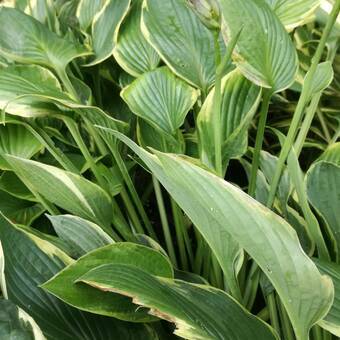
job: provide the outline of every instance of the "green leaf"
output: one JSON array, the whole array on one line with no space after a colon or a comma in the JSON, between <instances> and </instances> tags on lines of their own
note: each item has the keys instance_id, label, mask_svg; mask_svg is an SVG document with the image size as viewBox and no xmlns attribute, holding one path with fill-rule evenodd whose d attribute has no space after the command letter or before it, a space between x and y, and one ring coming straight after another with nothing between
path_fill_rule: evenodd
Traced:
<instances>
[{"instance_id":1,"label":"green leaf","mask_svg":"<svg viewBox=\"0 0 340 340\"><path fill-rule=\"evenodd\" d=\"M314 259L314 261L321 273L328 275L332 279L334 286L335 292L334 301L332 307L326 317L318 323L321 327L332 333L340 338L340 266L337 264L329 262L318 260L320 259Z\"/></svg>"},{"instance_id":2,"label":"green leaf","mask_svg":"<svg viewBox=\"0 0 340 340\"><path fill-rule=\"evenodd\" d=\"M144 74L127 87L121 92L121 96L129 106L132 112L144 119L154 126L155 128L160 129L170 134L174 134L183 123L188 112L192 107L196 101L198 96L198 91L194 89L178 78L177 79L167 67L163 67Z\"/></svg>"},{"instance_id":3,"label":"green leaf","mask_svg":"<svg viewBox=\"0 0 340 340\"><path fill-rule=\"evenodd\" d=\"M331 144L319 158L318 160L323 161L324 161L335 164L339 166L340 166L340 142L336 142L338 143Z\"/></svg>"},{"instance_id":4,"label":"green leaf","mask_svg":"<svg viewBox=\"0 0 340 340\"><path fill-rule=\"evenodd\" d=\"M186 339L250 339L255 335L260 339L277 339L269 326L248 312L223 291L204 285L197 285L178 280L174 280L153 276L141 269L129 265L107 264L93 269L81 277L77 281L86 283L103 291L115 292L132 297L134 303L150 309L151 314L176 324L175 334Z\"/></svg>"},{"instance_id":5,"label":"green leaf","mask_svg":"<svg viewBox=\"0 0 340 340\"><path fill-rule=\"evenodd\" d=\"M67 267L42 286L46 290L59 298L65 302L82 310L94 313L118 318L124 320L139 322L146 321L155 321L155 318L148 316L144 310L137 310L129 298L116 294L106 294L91 287L79 284L74 284L75 280L93 268L106 264L128 264L141 269L154 275L171 278L174 274L169 260L157 251L140 245L125 242L111 245L95 250L82 257L74 263Z\"/></svg>"},{"instance_id":6,"label":"green leaf","mask_svg":"<svg viewBox=\"0 0 340 340\"><path fill-rule=\"evenodd\" d=\"M215 73L215 66L214 39L212 33L203 25L195 14L188 7L185 0L147 0L143 2L142 24L142 30L144 35L148 41L156 50L172 71L192 84L206 91L213 84Z\"/></svg>"},{"instance_id":7,"label":"green leaf","mask_svg":"<svg viewBox=\"0 0 340 340\"><path fill-rule=\"evenodd\" d=\"M340 223L339 216L340 196L337 190L340 185L340 166L324 161L320 161L313 165L308 171L306 177L307 192L310 203L325 220L336 241L337 260L339 260L340 252Z\"/></svg>"},{"instance_id":8,"label":"green leaf","mask_svg":"<svg viewBox=\"0 0 340 340\"><path fill-rule=\"evenodd\" d=\"M136 77L144 73L154 69L159 65L160 58L155 50L147 41L144 37L141 31L140 25L142 9L142 0L136 0L133 4L119 31L116 45L114 49L113 54L119 65L128 73Z\"/></svg>"},{"instance_id":9,"label":"green leaf","mask_svg":"<svg viewBox=\"0 0 340 340\"><path fill-rule=\"evenodd\" d=\"M9 59L15 61L22 63L30 63L42 65L60 71L64 71L69 62L78 57L90 54L84 47L73 41L66 40L66 38L61 38L53 32L49 31L47 27L32 17L16 9L0 7L0 25L2 28L0 36L0 54Z\"/></svg>"},{"instance_id":10,"label":"green leaf","mask_svg":"<svg viewBox=\"0 0 340 340\"><path fill-rule=\"evenodd\" d=\"M40 143L24 126L15 124L8 124L4 125L0 125L0 170L9 170L10 168L7 163L1 155L8 154L19 157L28 159L37 153L42 149L42 145Z\"/></svg>"},{"instance_id":11,"label":"green leaf","mask_svg":"<svg viewBox=\"0 0 340 340\"><path fill-rule=\"evenodd\" d=\"M113 239L98 226L92 222L86 220L76 216L68 215L61 215L57 216L48 216L58 236L68 244L73 251L74 254L78 257L83 255L95 249L114 243Z\"/></svg>"},{"instance_id":12,"label":"green leaf","mask_svg":"<svg viewBox=\"0 0 340 340\"><path fill-rule=\"evenodd\" d=\"M268 4L261 0L221 0L221 7L225 24L224 35L227 40L233 39L242 30L238 39L234 53L234 60L236 64L245 77L262 87L271 88L273 92L279 92L289 87L293 82L298 69L298 62L295 48L289 36L281 23L277 17L272 11Z\"/></svg>"},{"instance_id":13,"label":"green leaf","mask_svg":"<svg viewBox=\"0 0 340 340\"><path fill-rule=\"evenodd\" d=\"M28 232L18 228L12 224L0 214L0 280L5 296L24 310L34 319L48 339L59 340L89 339L93 340L100 339L117 340L136 339L151 339L145 326L126 323L115 319L96 316L92 314L82 312L65 304L43 290L39 286L58 272L67 264L73 263L71 259L63 252L48 242ZM1 264L4 260L4 271L1 270Z\"/></svg>"},{"instance_id":14,"label":"green leaf","mask_svg":"<svg viewBox=\"0 0 340 340\"><path fill-rule=\"evenodd\" d=\"M291 31L296 27L302 25L311 19L313 14L319 5L321 1L319 0L265 0L271 7L275 13L279 18L287 30Z\"/></svg>"},{"instance_id":15,"label":"green leaf","mask_svg":"<svg viewBox=\"0 0 340 340\"><path fill-rule=\"evenodd\" d=\"M319 64L318 65L312 81L310 91L309 93L311 98L314 94L315 94L327 88L331 83L333 81L334 73L332 66L332 63L329 61L327 61Z\"/></svg>"},{"instance_id":16,"label":"green leaf","mask_svg":"<svg viewBox=\"0 0 340 340\"><path fill-rule=\"evenodd\" d=\"M302 250L295 230L282 218L256 201L236 187L176 155L158 153L154 156L142 149L122 134L114 133L125 143L142 159L192 221L210 246L224 271L225 265L229 260L225 252L226 245L225 240L226 235L233 237L256 262L266 275L278 293L286 309L292 323L297 338L306 339L312 325L324 317L328 311L332 302L334 292L331 280L327 277L321 276L314 264Z\"/></svg>"},{"instance_id":17,"label":"green leaf","mask_svg":"<svg viewBox=\"0 0 340 340\"><path fill-rule=\"evenodd\" d=\"M29 225L38 217L43 213L45 209L39 204L37 204L14 197L6 192L1 190L0 191L0 211L8 218L14 223L17 224Z\"/></svg>"},{"instance_id":18,"label":"green leaf","mask_svg":"<svg viewBox=\"0 0 340 340\"><path fill-rule=\"evenodd\" d=\"M33 340L46 340L40 329L34 320L23 310L8 300L4 300L0 299L0 338L4 339Z\"/></svg>"},{"instance_id":19,"label":"green leaf","mask_svg":"<svg viewBox=\"0 0 340 340\"><path fill-rule=\"evenodd\" d=\"M117 40L118 31L121 24L129 9L130 4L130 0L106 0L105 4L100 11L96 14L92 24L92 47L95 55L94 59L89 62L86 66L92 66L97 64L103 61L109 57L113 52L114 47Z\"/></svg>"},{"instance_id":20,"label":"green leaf","mask_svg":"<svg viewBox=\"0 0 340 340\"><path fill-rule=\"evenodd\" d=\"M78 5L76 14L78 19L79 24L82 31L86 32L91 25L95 16L105 4L106 0L80 0Z\"/></svg>"},{"instance_id":21,"label":"green leaf","mask_svg":"<svg viewBox=\"0 0 340 340\"><path fill-rule=\"evenodd\" d=\"M0 189L7 192L8 193L15 197L25 200L32 201L36 202L36 198L34 196L29 190L16 175L14 172L10 171L5 171L1 174L0 181Z\"/></svg>"},{"instance_id":22,"label":"green leaf","mask_svg":"<svg viewBox=\"0 0 340 340\"><path fill-rule=\"evenodd\" d=\"M51 99L56 97L61 101L67 101L71 99L66 94L62 93L59 82L55 76L48 70L40 66L29 65L23 66L10 66L6 68L0 68L0 108L4 110L8 113L25 117L32 117L44 115L50 112L58 112L57 108L51 104Z\"/></svg>"},{"instance_id":23,"label":"green leaf","mask_svg":"<svg viewBox=\"0 0 340 340\"><path fill-rule=\"evenodd\" d=\"M110 224L112 220L113 214L111 199L102 188L76 174L51 166L38 162L7 155L5 158L19 177L26 183L49 201L64 209L65 210L98 224L108 232L110 229Z\"/></svg>"},{"instance_id":24,"label":"green leaf","mask_svg":"<svg viewBox=\"0 0 340 340\"><path fill-rule=\"evenodd\" d=\"M221 119L221 134L223 146L222 150L224 162L230 159L239 157L246 152L248 135L247 131L260 101L261 95L261 89L243 77L239 70L236 70L231 72L222 79L222 86L221 90L222 94ZM215 161L214 122L214 112L213 107L215 88L210 92L202 107L197 120L201 153L201 160L209 167L214 168Z\"/></svg>"}]
</instances>

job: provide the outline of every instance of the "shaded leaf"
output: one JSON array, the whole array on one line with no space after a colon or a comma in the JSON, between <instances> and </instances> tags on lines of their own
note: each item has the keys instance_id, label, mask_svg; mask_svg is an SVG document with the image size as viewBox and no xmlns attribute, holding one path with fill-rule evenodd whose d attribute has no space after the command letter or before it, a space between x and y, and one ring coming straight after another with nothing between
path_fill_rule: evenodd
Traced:
<instances>
[{"instance_id":1,"label":"shaded leaf","mask_svg":"<svg viewBox=\"0 0 340 340\"><path fill-rule=\"evenodd\" d=\"M92 222L86 220L76 216L70 215L61 215L57 216L48 216L58 236L68 244L73 251L74 254L78 257L83 255L93 250L104 246L110 244L114 243L113 239L98 226Z\"/></svg>"},{"instance_id":2,"label":"shaded leaf","mask_svg":"<svg viewBox=\"0 0 340 340\"><path fill-rule=\"evenodd\" d=\"M85 32L87 31L87 30L91 25L96 14L98 13L105 3L106 0L80 0L78 5L76 14L78 19L80 28Z\"/></svg>"}]
</instances>

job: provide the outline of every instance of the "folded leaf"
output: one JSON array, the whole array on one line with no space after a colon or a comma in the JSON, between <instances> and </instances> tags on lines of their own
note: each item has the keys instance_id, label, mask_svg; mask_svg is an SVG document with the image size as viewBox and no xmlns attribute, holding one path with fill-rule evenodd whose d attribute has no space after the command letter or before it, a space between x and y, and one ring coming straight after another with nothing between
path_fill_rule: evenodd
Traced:
<instances>
[{"instance_id":1,"label":"folded leaf","mask_svg":"<svg viewBox=\"0 0 340 340\"><path fill-rule=\"evenodd\" d=\"M95 250L82 257L59 273L41 287L59 298L65 302L82 310L97 314L115 317L120 319L138 322L149 321L155 321L155 319L146 314L145 310L137 310L129 298L116 294L106 294L91 287L79 284L75 284L75 280L93 268L106 264L128 264L154 275L171 278L173 277L173 271L169 260L163 255L157 251L140 245L125 242L111 245Z\"/></svg>"},{"instance_id":2,"label":"folded leaf","mask_svg":"<svg viewBox=\"0 0 340 340\"><path fill-rule=\"evenodd\" d=\"M262 87L271 88L275 93L283 90L290 86L293 82L298 69L298 62L295 48L289 36L285 30L282 24L266 2L262 0L220 0L225 26L224 35L227 40L233 39L242 30L238 39L236 47L234 51L234 60L241 72L250 80Z\"/></svg>"},{"instance_id":3,"label":"folded leaf","mask_svg":"<svg viewBox=\"0 0 340 340\"><path fill-rule=\"evenodd\" d=\"M6 296L30 315L34 319L48 339L59 340L89 339L93 340L100 339L116 340L137 339L153 339L144 325L129 324L112 318L108 318L82 312L69 306L46 292L39 286L58 272L67 264L73 263L71 259L63 252L48 242L28 232L18 228L12 224L0 213L0 281L2 285L2 292L7 291ZM1 270L1 262L4 261L4 271ZM4 291L4 281L7 287Z\"/></svg>"},{"instance_id":4,"label":"folded leaf","mask_svg":"<svg viewBox=\"0 0 340 340\"><path fill-rule=\"evenodd\" d=\"M192 107L196 101L198 96L198 91L194 89L178 78L177 79L167 67L163 67L144 74L124 89L121 93L122 98L126 101L130 108L134 113L147 121L156 128L164 131L170 134L174 134L183 123L188 112Z\"/></svg>"},{"instance_id":5,"label":"folded leaf","mask_svg":"<svg viewBox=\"0 0 340 340\"><path fill-rule=\"evenodd\" d=\"M206 91L213 84L215 73L215 66L214 39L212 33L204 26L193 12L187 5L185 0L147 0L143 2L142 29L144 35L148 41L156 50L172 71L192 84Z\"/></svg>"},{"instance_id":6,"label":"folded leaf","mask_svg":"<svg viewBox=\"0 0 340 340\"><path fill-rule=\"evenodd\" d=\"M327 314L332 302L334 292L331 280L325 276L321 276L315 265L302 250L296 232L287 222L236 187L216 176L178 156L159 152L154 156L142 149L122 134L114 133L125 143L141 158L193 222L205 239L216 256L221 266L225 271L225 264L230 261L225 253L225 235L231 235L257 263L266 275L278 293L286 309L292 323L297 338L307 339L310 328Z\"/></svg>"},{"instance_id":7,"label":"folded leaf","mask_svg":"<svg viewBox=\"0 0 340 340\"><path fill-rule=\"evenodd\" d=\"M114 56L119 65L128 73L136 77L146 72L153 70L158 66L160 59L159 55L151 45L147 41L144 37L141 31L140 25L142 9L142 0L136 0L132 5L130 11L124 21L118 33L117 41L113 53Z\"/></svg>"},{"instance_id":8,"label":"folded leaf","mask_svg":"<svg viewBox=\"0 0 340 340\"><path fill-rule=\"evenodd\" d=\"M244 339L250 339L256 334L257 339L273 339L277 338L269 326L249 313L228 295L224 292L209 286L192 284L182 281L156 277L138 268L129 265L109 264L94 268L81 277L77 281L82 282L104 291L115 292L132 297L135 304L150 308L149 313L176 324L175 334L186 339L221 339L225 340Z\"/></svg>"},{"instance_id":9,"label":"folded leaf","mask_svg":"<svg viewBox=\"0 0 340 340\"><path fill-rule=\"evenodd\" d=\"M222 152L225 163L228 159L239 157L246 151L248 134L247 131L258 106L261 95L261 89L242 76L239 69L231 72L222 79L221 135L223 144ZM214 113L213 106L215 89L210 91L198 116L197 122L198 126L201 151L201 160L209 167L214 168L215 161L214 122Z\"/></svg>"},{"instance_id":10,"label":"folded leaf","mask_svg":"<svg viewBox=\"0 0 340 340\"><path fill-rule=\"evenodd\" d=\"M19 177L26 183L49 201L53 203L67 211L96 223L109 232L113 214L111 199L108 195L102 188L80 176L73 173L62 170L56 167L51 166L38 162L7 155L5 159L11 166Z\"/></svg>"}]
</instances>

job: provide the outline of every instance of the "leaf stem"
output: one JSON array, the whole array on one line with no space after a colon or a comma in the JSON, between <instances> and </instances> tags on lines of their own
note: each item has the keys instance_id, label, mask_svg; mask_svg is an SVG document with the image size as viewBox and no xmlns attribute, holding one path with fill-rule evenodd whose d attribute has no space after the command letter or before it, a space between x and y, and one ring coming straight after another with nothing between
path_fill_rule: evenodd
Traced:
<instances>
[{"instance_id":1,"label":"leaf stem","mask_svg":"<svg viewBox=\"0 0 340 340\"><path fill-rule=\"evenodd\" d=\"M260 153L262 148L264 137L265 129L267 118L270 101L272 93L270 90L264 90L263 94L263 98L260 113L260 118L258 126L252 163L248 193L250 196L254 197L256 189L256 184L257 174L259 166L260 160Z\"/></svg>"},{"instance_id":2,"label":"leaf stem","mask_svg":"<svg viewBox=\"0 0 340 340\"><path fill-rule=\"evenodd\" d=\"M163 229L163 231L167 248L168 253L170 258L172 262L175 267L178 267L177 262L175 251L174 249L172 240L170 230L166 213L166 211L163 199L160 185L158 181L154 175L152 175L152 178L155 191L156 199Z\"/></svg>"},{"instance_id":3,"label":"leaf stem","mask_svg":"<svg viewBox=\"0 0 340 340\"><path fill-rule=\"evenodd\" d=\"M291 148L294 142L304 111L306 105L309 99L310 91L314 76L318 65L320 61L328 38L337 18L340 8L340 0L336 0L331 13L312 61L312 63L304 81L301 94L289 129L288 134L281 151L270 188L267 204L267 207L272 207L283 169Z\"/></svg>"},{"instance_id":4,"label":"leaf stem","mask_svg":"<svg viewBox=\"0 0 340 340\"><path fill-rule=\"evenodd\" d=\"M276 304L275 293L276 292L271 292L267 297L267 304L270 318L271 324L276 331L279 336L280 336L280 326L277 308Z\"/></svg>"}]
</instances>

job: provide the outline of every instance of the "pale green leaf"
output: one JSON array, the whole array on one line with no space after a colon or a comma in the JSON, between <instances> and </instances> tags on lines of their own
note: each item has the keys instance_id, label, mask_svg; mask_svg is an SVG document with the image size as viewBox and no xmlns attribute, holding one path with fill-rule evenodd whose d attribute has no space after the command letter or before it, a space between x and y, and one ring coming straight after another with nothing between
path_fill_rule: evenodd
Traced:
<instances>
[{"instance_id":1,"label":"pale green leaf","mask_svg":"<svg viewBox=\"0 0 340 340\"><path fill-rule=\"evenodd\" d=\"M334 301L332 307L326 317L318 323L320 326L325 329L337 336L340 337L340 266L337 264L329 262L318 260L320 259L313 259L319 269L321 273L330 276L333 282L335 291Z\"/></svg>"},{"instance_id":2,"label":"pale green leaf","mask_svg":"<svg viewBox=\"0 0 340 340\"><path fill-rule=\"evenodd\" d=\"M42 287L65 302L82 310L126 320L141 322L144 321L155 321L155 319L146 314L145 310L136 310L136 306L132 304L130 299L117 294L106 294L95 289L84 285L74 283L76 279L83 275L90 270L104 264L128 264L154 275L171 278L173 277L173 270L169 260L159 252L143 246L126 242L109 245L93 251L85 255L59 273L43 285Z\"/></svg>"},{"instance_id":3,"label":"pale green leaf","mask_svg":"<svg viewBox=\"0 0 340 340\"><path fill-rule=\"evenodd\" d=\"M3 287L5 282L7 289L7 297L30 315L34 319L48 339L55 340L63 340L86 339L91 340L104 339L111 340L142 339L153 339L144 325L139 325L127 323L111 318L107 318L83 312L69 306L42 289L40 285L57 273L67 265L73 262L67 255L50 243L28 232L13 225L0 213L0 266L4 260L4 271L0 270L0 281ZM1 246L3 251L1 254Z\"/></svg>"},{"instance_id":4,"label":"pale green leaf","mask_svg":"<svg viewBox=\"0 0 340 340\"><path fill-rule=\"evenodd\" d=\"M80 0L78 5L76 14L78 19L80 28L85 32L87 31L87 30L91 25L95 16L105 4L106 0Z\"/></svg>"},{"instance_id":5,"label":"pale green leaf","mask_svg":"<svg viewBox=\"0 0 340 340\"><path fill-rule=\"evenodd\" d=\"M278 92L283 90L290 86L294 81L298 68L298 62L295 48L288 34L277 17L272 11L269 5L262 0L221 0L221 6L225 25L223 32L227 40L233 39L242 30L238 39L236 47L234 51L234 61L243 74L250 80L262 87L271 88L273 92Z\"/></svg>"},{"instance_id":6,"label":"pale green leaf","mask_svg":"<svg viewBox=\"0 0 340 340\"><path fill-rule=\"evenodd\" d=\"M192 84L206 91L213 83L215 74L214 39L212 33L204 26L193 12L187 5L185 0L147 0L143 2L142 25L142 30L144 35L151 45L155 48L162 58L172 71Z\"/></svg>"},{"instance_id":7,"label":"pale green leaf","mask_svg":"<svg viewBox=\"0 0 340 340\"><path fill-rule=\"evenodd\" d=\"M271 7L275 13L279 18L287 30L291 31L296 27L302 25L311 19L313 14L320 4L321 0L265 0Z\"/></svg>"},{"instance_id":8,"label":"pale green leaf","mask_svg":"<svg viewBox=\"0 0 340 340\"><path fill-rule=\"evenodd\" d=\"M335 143L330 145L329 146L319 158L318 160L323 161L324 161L335 164L339 166L340 166L340 142Z\"/></svg>"},{"instance_id":9,"label":"pale green leaf","mask_svg":"<svg viewBox=\"0 0 340 340\"><path fill-rule=\"evenodd\" d=\"M332 63L329 61L328 61L318 64L317 68L312 80L311 87L309 93L311 98L314 94L315 94L327 88L331 83L333 81L334 73L332 66Z\"/></svg>"},{"instance_id":10,"label":"pale green leaf","mask_svg":"<svg viewBox=\"0 0 340 340\"><path fill-rule=\"evenodd\" d=\"M166 154L157 152L157 157L140 148L125 136L114 133L137 153L193 222L205 239L214 253L223 269L229 260L225 255L225 235L231 235L257 263L266 275L278 293L288 313L297 337L303 339L307 338L310 328L327 314L332 302L334 292L331 280L325 276L321 276L316 267L307 255L303 252L295 231L287 222L236 187L176 155Z\"/></svg>"},{"instance_id":11,"label":"pale green leaf","mask_svg":"<svg viewBox=\"0 0 340 340\"><path fill-rule=\"evenodd\" d=\"M0 7L0 25L1 29L0 38L0 54L11 60L23 63L28 63L39 64L60 71L64 70L70 61L81 56L88 55L89 51L79 44L60 37L54 33L48 30L48 28L32 17L16 9Z\"/></svg>"},{"instance_id":12,"label":"pale green leaf","mask_svg":"<svg viewBox=\"0 0 340 340\"><path fill-rule=\"evenodd\" d=\"M186 339L218 339L223 340L250 339L255 335L261 340L277 338L269 326L249 313L227 294L222 291L207 285L197 285L178 280L174 280L153 276L138 268L129 265L109 264L95 268L88 272L77 280L88 284L104 291L115 292L132 297L134 303L150 309L149 313L176 324L175 334Z\"/></svg>"},{"instance_id":13,"label":"pale green leaf","mask_svg":"<svg viewBox=\"0 0 340 340\"><path fill-rule=\"evenodd\" d=\"M113 239L104 231L99 226L94 223L73 215L60 215L58 216L48 216L58 236L68 244L73 251L74 254L78 257L83 255L95 249L114 243Z\"/></svg>"},{"instance_id":14,"label":"pale green leaf","mask_svg":"<svg viewBox=\"0 0 340 340\"><path fill-rule=\"evenodd\" d=\"M261 95L261 89L243 77L239 70L234 70L224 77L222 81L221 132L222 142L223 143L222 154L225 162L232 158L240 157L246 151L248 134L247 131L260 101ZM201 160L209 167L214 168L215 161L214 122L214 111L213 107L215 88L210 92L202 107L197 120L201 152Z\"/></svg>"},{"instance_id":15,"label":"pale green leaf","mask_svg":"<svg viewBox=\"0 0 340 340\"><path fill-rule=\"evenodd\" d=\"M136 0L133 4L119 31L116 45L114 49L113 54L119 65L127 72L132 75L137 77L142 74L156 68L160 60L159 56L155 50L146 40L142 34L140 24L141 18L142 0Z\"/></svg>"},{"instance_id":16,"label":"pale green leaf","mask_svg":"<svg viewBox=\"0 0 340 340\"><path fill-rule=\"evenodd\" d=\"M36 191L43 196L49 201L66 210L74 214L94 222L98 224L108 232L110 229L110 224L112 220L113 214L111 199L108 195L102 188L82 177L73 173L51 166L38 162L7 155L5 159L11 166L19 177Z\"/></svg>"},{"instance_id":17,"label":"pale green leaf","mask_svg":"<svg viewBox=\"0 0 340 340\"><path fill-rule=\"evenodd\" d=\"M95 16L92 25L92 46L95 56L86 66L93 66L103 61L112 55L117 37L119 28L129 9L130 4L130 0L106 0L105 4L99 12Z\"/></svg>"},{"instance_id":18,"label":"pale green leaf","mask_svg":"<svg viewBox=\"0 0 340 340\"><path fill-rule=\"evenodd\" d=\"M180 79L175 77L171 71L166 67L162 67L150 72L144 74L127 87L121 92L121 96L129 106L134 113L147 121L156 128L164 131L170 134L174 134L178 128L182 125L187 114L197 100L198 95L198 91L188 85Z\"/></svg>"}]
</instances>

